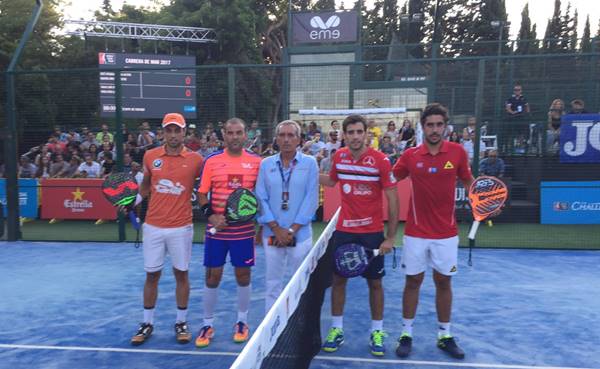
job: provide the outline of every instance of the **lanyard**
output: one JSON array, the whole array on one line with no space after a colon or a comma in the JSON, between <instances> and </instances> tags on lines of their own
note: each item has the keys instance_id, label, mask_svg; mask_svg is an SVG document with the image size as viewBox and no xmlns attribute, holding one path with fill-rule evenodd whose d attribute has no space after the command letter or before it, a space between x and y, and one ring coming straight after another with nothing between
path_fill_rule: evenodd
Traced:
<instances>
[{"instance_id":1,"label":"lanyard","mask_svg":"<svg viewBox=\"0 0 600 369\"><path fill-rule=\"evenodd\" d=\"M290 161L289 168L289 172L286 179L281 161L277 161L279 171L281 176L282 182L282 210L288 210L289 190L289 186L291 178L292 173L296 164L296 158Z\"/></svg>"}]
</instances>

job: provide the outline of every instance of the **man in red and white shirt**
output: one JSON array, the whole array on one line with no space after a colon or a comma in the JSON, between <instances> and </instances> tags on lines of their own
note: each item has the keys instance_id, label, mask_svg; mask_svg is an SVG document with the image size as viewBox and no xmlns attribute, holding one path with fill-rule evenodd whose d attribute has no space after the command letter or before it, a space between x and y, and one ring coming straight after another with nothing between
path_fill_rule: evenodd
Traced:
<instances>
[{"instance_id":1,"label":"man in red and white shirt","mask_svg":"<svg viewBox=\"0 0 600 369\"><path fill-rule=\"evenodd\" d=\"M372 323L370 341L371 353L376 356L384 355L383 307L384 298L382 278L385 274L383 254L392 251L398 223L398 206L396 181L391 172L391 164L385 154L366 146L367 123L364 117L357 115L350 115L343 122L342 127L346 146L335 153L329 175L321 174L320 181L322 185L333 186L339 182L341 193L341 210L333 237L334 247L349 243L358 243L369 249L379 249L380 255L373 258L368 267L362 276L367 279L369 289ZM334 273L332 291L332 326L322 349L327 352L335 352L344 341L343 330L343 316L347 279ZM383 206L382 194L385 193L388 203L388 225L387 234L384 238Z\"/></svg>"},{"instance_id":2,"label":"man in red and white shirt","mask_svg":"<svg viewBox=\"0 0 600 369\"><path fill-rule=\"evenodd\" d=\"M449 120L447 109L439 104L435 103L427 106L424 110L421 117L424 139L423 144L409 149L402 155L393 168L393 173L398 180L411 177L411 201L405 231L402 259L402 268L406 274L406 280L403 297L403 329L396 352L399 357L407 357L410 353L412 345L412 326L417 308L419 292L428 264L433 268L433 278L436 288L436 305L439 325L438 338L438 347L456 358L464 359L464 352L457 345L450 333L450 321L452 300L451 277L457 272L458 232L455 215L455 191L457 177L463 182L465 188L469 188L473 180L468 161L467 153L461 145L443 140L443 134Z\"/></svg>"}]
</instances>

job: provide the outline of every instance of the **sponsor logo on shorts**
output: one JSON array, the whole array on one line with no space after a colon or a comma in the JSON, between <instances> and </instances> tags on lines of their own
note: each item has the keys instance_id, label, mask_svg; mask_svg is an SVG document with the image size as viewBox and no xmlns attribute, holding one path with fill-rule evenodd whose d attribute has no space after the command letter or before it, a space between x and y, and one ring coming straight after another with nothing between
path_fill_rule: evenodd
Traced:
<instances>
[{"instance_id":1,"label":"sponsor logo on shorts","mask_svg":"<svg viewBox=\"0 0 600 369\"><path fill-rule=\"evenodd\" d=\"M350 219L344 220L342 224L343 226L348 228L365 226L369 225L373 223L373 221L372 217L366 217L368 218L358 219Z\"/></svg>"}]
</instances>

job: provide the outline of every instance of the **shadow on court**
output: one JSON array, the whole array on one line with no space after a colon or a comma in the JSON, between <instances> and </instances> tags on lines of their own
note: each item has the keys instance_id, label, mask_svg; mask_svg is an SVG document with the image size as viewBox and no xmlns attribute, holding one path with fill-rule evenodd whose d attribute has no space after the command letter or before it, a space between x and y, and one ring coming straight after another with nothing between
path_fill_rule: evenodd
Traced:
<instances>
[{"instance_id":1,"label":"shadow on court","mask_svg":"<svg viewBox=\"0 0 600 369\"><path fill-rule=\"evenodd\" d=\"M228 368L242 348L231 340L236 312L236 293L232 270L227 266L219 296L216 320L216 338L207 350L196 349L192 344L180 345L175 342L173 328L175 318L174 281L170 269L165 269L160 285L153 338L140 347L130 347L129 340L141 318L141 295L144 277L141 251L130 244L78 243L18 243L0 243L0 368L94 368L178 368L187 367ZM466 254L461 249L459 273L454 279L455 299L452 330L467 353L466 359L458 364L472 368L527 368L535 366L589 368L600 368L600 353L597 349L600 296L600 277L597 269L599 252L580 251L476 250L473 268L466 266ZM359 277L349 283L344 324L346 343L336 354L321 353L312 363L312 368L451 368L459 362L447 357L435 347L436 324L431 277L429 273L423 286L414 331L414 349L409 361L398 361L393 351L401 324L401 299L403 276L399 270L393 270L388 256L384 282L386 293L385 328L390 335L386 341L387 353L383 360L371 356L368 351L370 320L366 283ZM195 336L202 323L203 248L195 244L190 274L192 289L188 321ZM254 329L263 315L264 267L264 251L259 247L257 251L257 266L253 270L253 296L250 314L250 327ZM322 328L324 333L329 326L329 295L323 310Z\"/></svg>"}]
</instances>

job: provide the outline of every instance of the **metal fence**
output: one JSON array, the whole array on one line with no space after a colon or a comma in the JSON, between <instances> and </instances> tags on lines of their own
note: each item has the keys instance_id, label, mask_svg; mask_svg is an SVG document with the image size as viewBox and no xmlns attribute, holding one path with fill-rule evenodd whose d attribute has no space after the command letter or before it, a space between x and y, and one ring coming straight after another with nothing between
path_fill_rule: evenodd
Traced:
<instances>
[{"instance_id":1,"label":"metal fence","mask_svg":"<svg viewBox=\"0 0 600 369\"><path fill-rule=\"evenodd\" d=\"M297 115L299 108L333 108L405 107L409 112L392 116L375 116L383 130L389 120L395 120L399 128L404 118L411 118L416 125L419 110L428 102L439 102L449 107L453 129L461 136L470 116L476 117L478 135L490 136L491 142L483 142L475 135L474 142L496 147L506 163L506 177L511 186L511 203L502 216L496 220L502 229L515 237L511 242L500 236L487 244L499 242L498 246L542 247L536 242L527 240L533 226L540 227L533 234L573 232L547 247L600 248L600 235L587 226L564 228L540 225L540 182L546 180L598 180L600 168L598 164L562 165L557 158L556 131L548 117L554 99L564 100L566 112L570 110L569 103L575 99L584 100L586 111L598 113L600 100L599 53L542 55L511 55L492 57L428 58L425 50L419 58L388 49L382 50L361 51L355 59L372 59L368 61L321 63L302 63L302 57L287 65L203 65L196 68L197 118L187 120L202 132L209 122L215 125L235 115L249 122L257 119L266 145L270 141L275 123L290 116L306 124L314 118ZM123 142L136 139L142 119L101 118L99 108L99 72L95 69L15 72L15 80L16 110L18 133L18 156L27 155L33 162L58 127L62 133L82 133L83 127L97 134L102 123L107 123L112 134L123 132ZM30 221L25 219L21 230L25 239L52 239L116 240L120 238L112 222L94 225L95 221L60 221L48 226L49 219ZM521 84L530 111L511 118L505 111L507 99L511 97L515 84ZM82 154L70 144L65 152L65 159ZM316 121L324 131L329 130L329 118ZM161 122L157 119L147 119L155 130ZM0 120L6 128L4 107L0 112ZM0 87L5 90L5 74L0 76ZM478 154L474 154L474 170L478 168ZM68 232L71 225L81 237ZM5 95L0 95L0 102L5 106ZM120 164L123 159L120 149L117 160ZM530 224L524 228L518 228L517 224Z\"/></svg>"}]
</instances>

